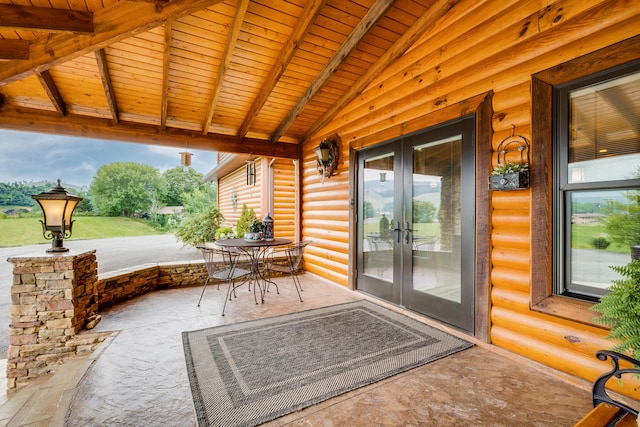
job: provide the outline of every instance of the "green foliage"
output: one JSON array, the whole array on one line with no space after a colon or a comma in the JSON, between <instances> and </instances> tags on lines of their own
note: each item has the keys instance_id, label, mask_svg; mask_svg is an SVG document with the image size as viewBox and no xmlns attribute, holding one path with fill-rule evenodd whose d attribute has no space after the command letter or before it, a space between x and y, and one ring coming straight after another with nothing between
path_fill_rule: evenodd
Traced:
<instances>
[{"instance_id":1,"label":"green foliage","mask_svg":"<svg viewBox=\"0 0 640 427\"><path fill-rule=\"evenodd\" d=\"M367 218L373 218L375 215L375 210L372 203L368 201L364 201L363 207L364 213L364 217Z\"/></svg>"},{"instance_id":2,"label":"green foliage","mask_svg":"<svg viewBox=\"0 0 640 427\"><path fill-rule=\"evenodd\" d=\"M217 205L217 192L214 186L213 186L208 183L192 190L184 195L182 199L185 214L189 214L193 213L202 212L208 209L208 207Z\"/></svg>"},{"instance_id":3,"label":"green foliage","mask_svg":"<svg viewBox=\"0 0 640 427\"><path fill-rule=\"evenodd\" d=\"M264 231L264 226L263 222L257 219L253 219L255 220L252 220L250 224L249 223L248 231L252 233L260 233Z\"/></svg>"},{"instance_id":4,"label":"green foliage","mask_svg":"<svg viewBox=\"0 0 640 427\"><path fill-rule=\"evenodd\" d=\"M202 212L192 213L184 217L180 224L176 227L175 234L178 240L182 242L184 246L194 246L215 240L215 236L216 232L224 218L223 216L215 206L210 206Z\"/></svg>"},{"instance_id":5,"label":"green foliage","mask_svg":"<svg viewBox=\"0 0 640 427\"><path fill-rule=\"evenodd\" d=\"M180 166L165 171L161 176L162 190L162 194L160 198L161 203L166 206L183 206L185 195L205 185L203 181L203 175L192 168L184 168Z\"/></svg>"},{"instance_id":6,"label":"green foliage","mask_svg":"<svg viewBox=\"0 0 640 427\"><path fill-rule=\"evenodd\" d=\"M590 308L594 311L602 314L592 320L603 325L612 326L607 338L618 341L611 349L622 353L626 353L635 359L640 360L640 261L634 260L625 266L611 266L610 268L624 277L614 280L609 292L601 298L600 302Z\"/></svg>"},{"instance_id":7,"label":"green foliage","mask_svg":"<svg viewBox=\"0 0 640 427\"><path fill-rule=\"evenodd\" d=\"M524 172L528 170L528 164L523 164L517 163L510 162L506 163L500 164L493 169L492 175L501 175L505 174L510 173Z\"/></svg>"},{"instance_id":8,"label":"green foliage","mask_svg":"<svg viewBox=\"0 0 640 427\"><path fill-rule=\"evenodd\" d=\"M235 237L233 230L231 227L220 227L216 230L215 235L215 240L222 240L231 238Z\"/></svg>"},{"instance_id":9,"label":"green foliage","mask_svg":"<svg viewBox=\"0 0 640 427\"><path fill-rule=\"evenodd\" d=\"M0 206L33 206L37 205L37 202L31 198L31 195L50 190L57 185L54 183L45 183L37 185L13 182L15 183L0 183Z\"/></svg>"},{"instance_id":10,"label":"green foliage","mask_svg":"<svg viewBox=\"0 0 640 427\"><path fill-rule=\"evenodd\" d=\"M239 237L244 237L245 232L249 231L249 227L252 222L258 220L257 216L253 208L248 208L246 204L243 204L241 214L236 224L236 235Z\"/></svg>"},{"instance_id":11,"label":"green foliage","mask_svg":"<svg viewBox=\"0 0 640 427\"><path fill-rule=\"evenodd\" d=\"M434 222L435 217L437 209L433 203L428 201L424 201L414 200L413 207L413 223L429 223Z\"/></svg>"},{"instance_id":12,"label":"green foliage","mask_svg":"<svg viewBox=\"0 0 640 427\"><path fill-rule=\"evenodd\" d=\"M107 216L132 216L137 213L147 212L158 198L158 194L161 186L159 172L154 167L133 162L117 162L101 166L94 177L90 187L90 193L93 198L93 202L100 215Z\"/></svg>"},{"instance_id":13,"label":"green foliage","mask_svg":"<svg viewBox=\"0 0 640 427\"><path fill-rule=\"evenodd\" d=\"M640 191L634 190L625 192L625 197L629 203L613 202L604 221L605 228L611 240L617 243L628 246L632 246L640 244Z\"/></svg>"},{"instance_id":14,"label":"green foliage","mask_svg":"<svg viewBox=\"0 0 640 427\"><path fill-rule=\"evenodd\" d=\"M596 237L591 240L591 244L594 248L599 249L601 250L606 249L609 247L610 243L605 237L599 236L597 237Z\"/></svg>"}]
</instances>

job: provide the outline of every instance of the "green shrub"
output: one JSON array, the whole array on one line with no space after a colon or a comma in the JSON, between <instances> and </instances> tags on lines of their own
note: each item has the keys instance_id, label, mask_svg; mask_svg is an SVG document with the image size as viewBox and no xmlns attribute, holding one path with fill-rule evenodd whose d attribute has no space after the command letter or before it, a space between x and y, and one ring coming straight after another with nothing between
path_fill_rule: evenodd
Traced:
<instances>
[{"instance_id":1,"label":"green shrub","mask_svg":"<svg viewBox=\"0 0 640 427\"><path fill-rule=\"evenodd\" d=\"M610 246L611 242L609 241L604 237L599 236L601 237L596 237L591 240L591 244L594 248L603 250L608 248Z\"/></svg>"},{"instance_id":2,"label":"green shrub","mask_svg":"<svg viewBox=\"0 0 640 427\"><path fill-rule=\"evenodd\" d=\"M231 227L221 227L216 230L215 236L215 240L222 240L231 238L235 237L235 236Z\"/></svg>"},{"instance_id":3,"label":"green shrub","mask_svg":"<svg viewBox=\"0 0 640 427\"><path fill-rule=\"evenodd\" d=\"M628 354L636 360L640 360L640 261L634 260L624 266L611 266L610 268L624 277L614 280L609 292L601 298L599 302L590 308L595 311L601 314L592 321L612 327L606 338L618 341L610 350Z\"/></svg>"},{"instance_id":4,"label":"green shrub","mask_svg":"<svg viewBox=\"0 0 640 427\"><path fill-rule=\"evenodd\" d=\"M252 222L258 220L257 216L253 208L248 208L246 204L243 204L241 214L236 224L236 231L237 237L244 237L245 232L249 231L249 228Z\"/></svg>"},{"instance_id":5,"label":"green shrub","mask_svg":"<svg viewBox=\"0 0 640 427\"><path fill-rule=\"evenodd\" d=\"M224 219L222 215L217 208L212 206L204 211L191 214L185 216L175 230L175 234L178 240L185 246L194 246L215 240L215 234L221 223Z\"/></svg>"}]
</instances>

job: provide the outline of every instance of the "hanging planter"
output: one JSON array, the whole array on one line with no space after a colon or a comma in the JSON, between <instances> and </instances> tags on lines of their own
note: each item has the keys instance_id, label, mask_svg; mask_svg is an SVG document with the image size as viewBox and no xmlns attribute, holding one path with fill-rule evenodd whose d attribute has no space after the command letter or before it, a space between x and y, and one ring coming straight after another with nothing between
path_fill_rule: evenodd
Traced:
<instances>
[{"instance_id":1,"label":"hanging planter","mask_svg":"<svg viewBox=\"0 0 640 427\"><path fill-rule=\"evenodd\" d=\"M530 183L529 178L529 145L527 139L519 135L515 135L512 131L512 135L504 139L498 146L498 164L494 169L491 176L491 185L493 190L516 190L529 188ZM519 154L519 161L507 161L506 158L509 153Z\"/></svg>"}]
</instances>

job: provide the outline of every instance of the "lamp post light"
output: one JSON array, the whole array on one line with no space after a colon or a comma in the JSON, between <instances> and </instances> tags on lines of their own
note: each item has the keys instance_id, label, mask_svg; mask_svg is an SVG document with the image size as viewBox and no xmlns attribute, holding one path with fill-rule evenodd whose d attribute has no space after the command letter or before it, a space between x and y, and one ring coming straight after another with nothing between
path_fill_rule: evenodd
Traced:
<instances>
[{"instance_id":1,"label":"lamp post light","mask_svg":"<svg viewBox=\"0 0 640 427\"><path fill-rule=\"evenodd\" d=\"M44 239L52 239L52 247L46 250L46 252L67 252L69 249L63 247L63 239L71 237L73 221L72 216L73 212L77 205L83 198L68 193L61 185L61 180L58 178L56 187L47 192L43 192L37 195L31 195L32 198L37 201L42 209L44 217L44 221L40 220L42 224Z\"/></svg>"}]
</instances>

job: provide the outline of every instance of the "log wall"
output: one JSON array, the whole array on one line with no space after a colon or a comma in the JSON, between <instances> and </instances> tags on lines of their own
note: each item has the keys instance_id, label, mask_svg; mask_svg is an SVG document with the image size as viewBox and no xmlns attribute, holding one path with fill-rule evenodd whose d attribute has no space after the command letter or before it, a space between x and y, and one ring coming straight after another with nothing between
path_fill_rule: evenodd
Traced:
<instances>
[{"instance_id":1,"label":"log wall","mask_svg":"<svg viewBox=\"0 0 640 427\"><path fill-rule=\"evenodd\" d=\"M313 239L316 243L308 248L305 257L305 266L308 271L346 286L353 286L350 261L350 222L355 200L350 152L412 132L408 124L437 122L438 114L448 106L462 103L480 94L493 92L492 147L490 164L497 164L495 150L500 142L513 131L532 140L531 122L532 110L531 81L534 74L640 34L640 3L632 1L575 0L541 1L492 0L463 0L458 3L410 49L320 131L304 143L302 153L302 215L303 237ZM533 211L531 190L505 192L477 193L478 198L489 198L491 205L488 216L479 212L478 225L488 228L491 252L487 267L490 278L490 330L488 340L494 344L563 371L591 381L609 366L594 359L596 349L609 348L611 343L603 338L608 331L594 325L531 309L532 264L540 254L533 252L531 225ZM321 182L316 171L314 149L323 138L335 133L342 139L341 161L336 175ZM531 173L551 173L551 165L531 164ZM531 145L532 152L542 147Z\"/></svg>"}]
</instances>

